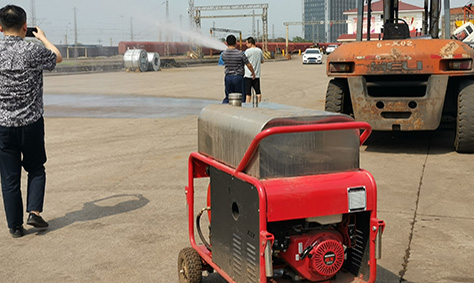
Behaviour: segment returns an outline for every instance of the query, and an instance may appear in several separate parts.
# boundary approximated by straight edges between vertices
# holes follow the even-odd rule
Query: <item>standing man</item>
[[[263,53],[261,49],[257,47],[255,41],[253,37],[246,38],[246,44],[247,48],[245,54],[249,60],[249,61],[253,67],[255,74],[252,78],[252,73],[249,68],[245,67],[245,73],[244,77],[246,98],[246,103],[251,102],[251,88],[254,89],[257,96],[257,101],[261,102],[260,77],[261,70],[261,66],[264,62],[264,58]]]
[[[29,214],[27,224],[39,228],[46,228],[49,224],[39,215],[43,208],[46,178],[44,163],[46,162],[46,156],[44,140],[43,99],[43,69],[50,70],[55,69],[56,63],[62,62],[62,57],[58,49],[47,39],[44,32],[39,28],[33,34],[42,44],[24,40],[27,31],[26,18],[26,12],[20,7],[13,5],[8,5],[0,9],[0,31],[4,33],[5,37],[0,43],[0,170],[2,190],[5,212],[10,233],[15,238],[23,236],[25,232],[23,226],[23,204],[20,186],[22,166],[28,174],[27,183],[27,205],[26,210]]]
[[[228,35],[226,41],[228,48],[222,54],[222,60],[224,61],[225,71],[225,97],[222,103],[229,103],[228,97],[229,93],[242,93],[242,102],[245,102],[244,85],[243,80],[244,72],[244,66],[248,67],[251,73],[252,78],[255,78],[255,73],[253,68],[248,59],[242,51],[236,49],[236,39],[234,35]]]

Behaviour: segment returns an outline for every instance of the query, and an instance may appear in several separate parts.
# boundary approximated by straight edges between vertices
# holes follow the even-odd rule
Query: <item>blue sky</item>
[[[36,0],[35,5],[36,24],[45,31],[49,39],[56,44],[64,44],[67,40],[69,44],[74,43],[75,39],[74,20],[74,10],[76,13],[77,39],[79,43],[88,44],[116,45],[120,41],[133,39],[137,41],[157,41],[166,39],[166,31],[161,27],[166,24],[166,1],[160,0],[135,0],[131,1],[117,0],[112,1],[106,0]],[[195,6],[223,5],[236,4],[258,4],[269,3],[268,18],[269,37],[285,37],[285,31],[284,22],[301,21],[302,17],[302,0],[291,1],[273,0],[252,1],[248,0],[217,1],[205,0],[195,0]],[[237,18],[211,19],[203,19],[201,32],[207,35],[212,26],[229,29],[242,30],[243,37],[252,36],[252,17],[239,17]],[[174,31],[173,40],[178,41],[182,38],[178,30],[189,30],[189,24],[187,11],[188,5],[188,0],[168,0],[170,21]],[[32,0],[19,0],[17,1],[1,1],[1,5],[12,4],[19,5],[27,11],[30,22],[32,18]],[[253,10],[235,10],[230,12],[218,11],[203,13],[203,15],[221,15],[230,13],[235,15],[252,14]],[[302,35],[302,26],[290,26],[290,38]],[[451,0],[451,7],[458,7],[467,4],[468,0]],[[423,6],[423,0],[405,0],[405,2],[419,6]],[[217,33],[216,37],[225,37],[225,33]],[[262,26],[261,18],[258,23],[261,32]],[[256,15],[262,10],[255,10]]]

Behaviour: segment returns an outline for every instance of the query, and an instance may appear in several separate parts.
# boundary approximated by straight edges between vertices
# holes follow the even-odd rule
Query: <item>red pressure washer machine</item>
[[[371,132],[370,124],[355,121],[347,115],[297,108],[270,107],[248,108],[223,104],[208,106],[202,110],[198,122],[198,151],[189,156],[188,184],[185,191],[188,208],[190,247],[182,249],[178,258],[179,283],[197,283],[202,281],[203,271],[211,272],[216,271],[229,282],[376,282],[376,258],[380,258],[382,233],[385,226],[384,222],[376,217],[377,194],[375,181],[370,173],[359,168],[359,148]],[[195,180],[199,178],[208,178],[208,199],[207,206],[195,215]],[[204,211],[208,211],[209,229],[207,239],[201,229],[200,218]],[[203,244],[197,244],[195,236],[196,229]]]

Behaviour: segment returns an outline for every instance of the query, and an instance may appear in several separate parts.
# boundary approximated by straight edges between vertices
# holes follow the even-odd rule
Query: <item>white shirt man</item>
[[[264,58],[262,50],[256,46],[254,38],[250,37],[246,40],[247,49],[246,49],[245,53],[255,72],[255,79],[252,78],[252,72],[245,66],[245,72],[244,79],[245,85],[246,103],[251,102],[251,89],[253,88],[257,96],[257,101],[260,102],[262,97],[261,93],[260,84],[261,64],[264,63]]]

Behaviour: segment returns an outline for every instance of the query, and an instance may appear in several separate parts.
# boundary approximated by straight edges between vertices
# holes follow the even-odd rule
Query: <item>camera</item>
[[[35,37],[33,33],[33,32],[37,32],[37,28],[35,27],[27,27],[26,35],[24,36],[29,37]]]

